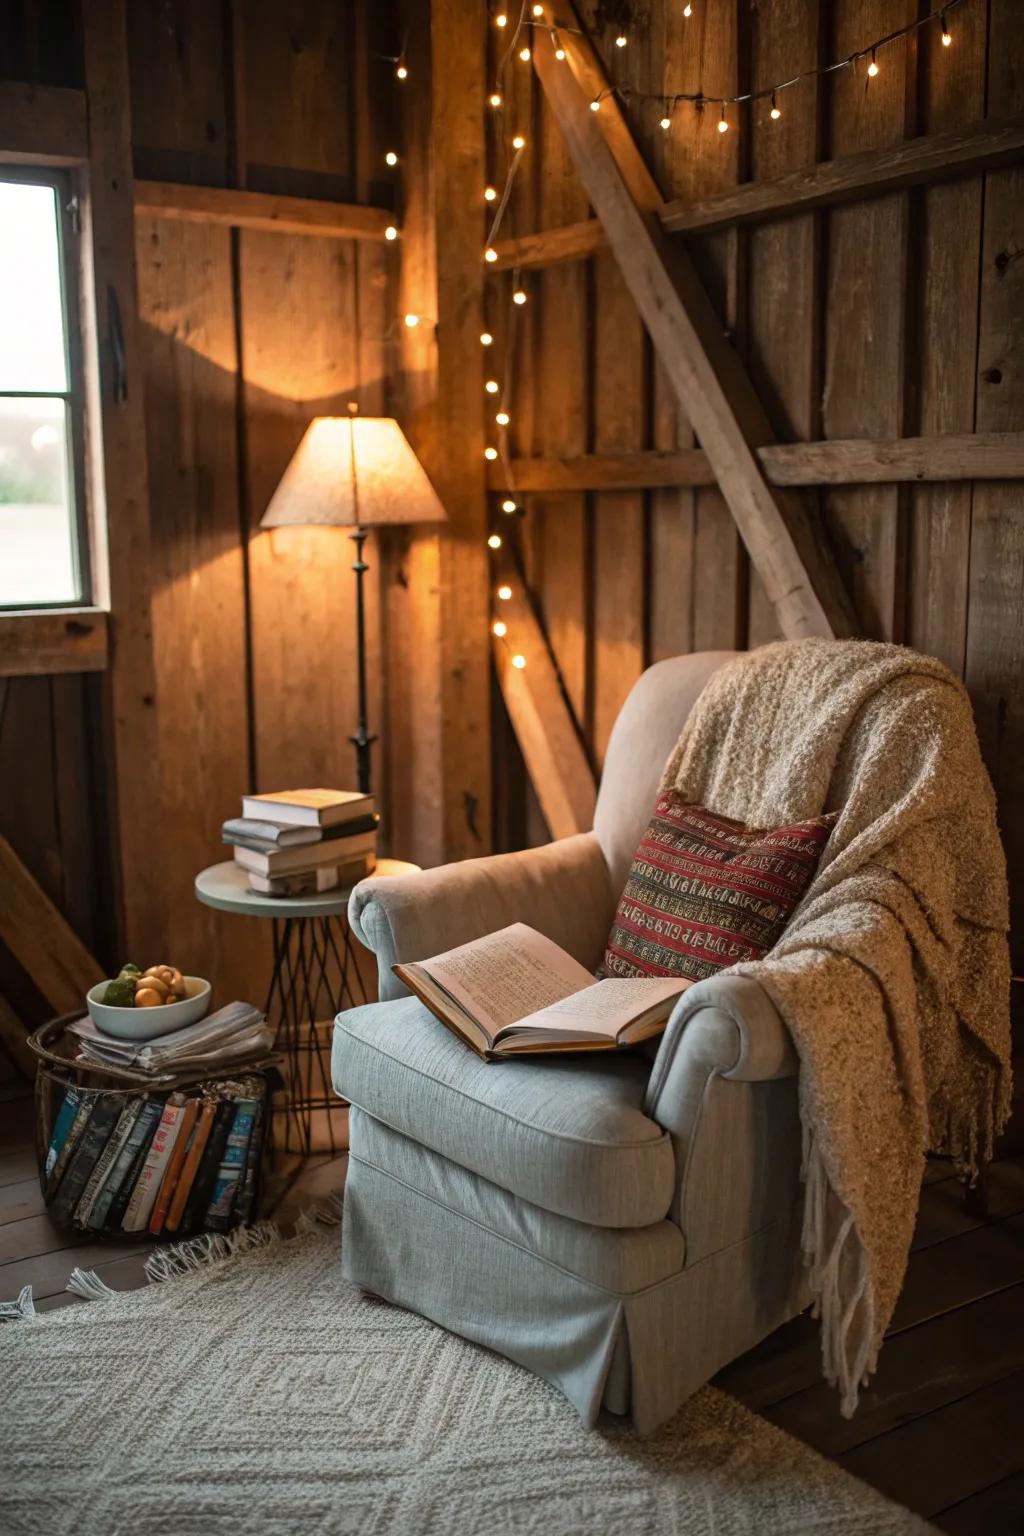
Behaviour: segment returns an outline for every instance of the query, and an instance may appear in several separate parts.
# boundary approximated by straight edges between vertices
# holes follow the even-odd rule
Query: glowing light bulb
[[[507,15],[503,13],[500,13],[495,16],[495,25],[500,28],[504,28],[507,24]]]
[[[496,189],[492,186],[487,186],[484,190],[484,200],[489,203],[495,201],[498,195]]]
[[[525,46],[519,50],[519,57],[521,61],[528,62],[531,57],[531,49],[527,46]]]
[[[493,337],[491,333],[485,331],[480,334],[480,344],[487,347],[493,344]]]
[[[723,111],[723,115],[721,116],[717,126],[719,133],[723,134],[728,131],[728,123]]]
[[[484,253],[484,258],[489,264],[498,260],[498,252],[492,247],[488,247]]]
[[[393,151],[388,151],[385,156],[385,160],[387,165],[392,167],[398,165],[398,155]]]
[[[491,446],[487,446],[484,451],[484,456],[486,460],[493,461],[497,459],[498,455],[497,449]]]
[[[502,511],[507,514],[513,514],[517,509],[517,504],[512,498],[506,498],[501,505]]]
[[[506,585],[502,585],[497,590],[497,596],[500,601],[509,601],[512,596],[512,590],[510,586]]]
[[[512,296],[513,302],[517,305],[521,306],[527,304],[527,296],[526,292],[520,289],[515,291]]]
[[[488,102],[491,107],[496,109],[501,107],[502,103],[502,98],[499,92],[492,92],[488,98]]]
[[[417,327],[419,323],[419,315],[412,313],[408,313],[404,315],[404,323],[406,327],[411,329]]]
[[[388,225],[385,230],[385,239],[390,242],[398,238],[398,229],[393,225]]]
[[[499,391],[499,383],[495,380],[487,380],[485,384],[485,389],[488,394],[497,394]]]
[[[507,624],[503,621],[498,620],[493,623],[491,627],[494,635],[499,638],[504,638],[507,633]]]
[[[871,61],[870,62],[867,69],[867,75],[870,77],[874,77],[878,75],[879,71],[874,51],[872,51]]]
[[[519,670],[525,669],[526,664],[526,659],[522,654],[516,653],[511,659],[513,667]]]
[[[692,5],[688,2],[684,7],[682,13],[683,17],[689,19],[692,15]]]
[[[491,534],[487,540],[488,547],[493,550],[496,550],[500,548],[502,544],[502,538],[497,534]]]
[[[623,34],[619,34],[615,40],[616,47],[623,48],[627,46],[628,38]]]
[[[538,3],[532,6],[532,15],[537,18],[543,16],[543,5]]]
[[[952,40],[952,36],[943,20],[941,39],[942,46],[947,47],[951,46]]]
[[[660,126],[663,130],[668,131],[671,125],[671,119],[667,116],[663,116],[660,121]]]
[[[523,149],[526,144],[525,136],[518,134],[512,138],[512,145],[514,149],[518,151]]]
[[[778,107],[774,91],[771,98],[770,118],[776,121],[781,118],[781,111]]]
[[[510,416],[506,411],[502,410],[497,413],[495,417],[495,421],[499,426],[504,427],[508,426],[510,421]]]
[[[400,63],[395,70],[396,79],[403,81],[408,77],[408,71],[404,63]]]
[[[597,113],[600,109],[600,100],[596,98],[590,102],[590,110]]]
[[[565,50],[559,46],[555,49],[554,56],[557,61],[564,61],[566,56],[565,54]]]

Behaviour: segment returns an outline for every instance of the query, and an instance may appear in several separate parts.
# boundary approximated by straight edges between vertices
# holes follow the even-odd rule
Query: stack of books
[[[68,1087],[53,1124],[43,1175],[45,1201],[54,1219],[92,1233],[189,1234],[205,1231],[226,1231],[251,1219],[258,1189],[258,1173],[267,1109],[266,1081],[256,1074],[232,1080],[222,1080],[159,1096]]]
[[[250,889],[266,896],[300,896],[352,885],[375,869],[378,816],[373,795],[359,792],[318,789],[304,789],[243,797],[241,817],[223,823],[223,841],[233,847],[235,863],[246,871]]]

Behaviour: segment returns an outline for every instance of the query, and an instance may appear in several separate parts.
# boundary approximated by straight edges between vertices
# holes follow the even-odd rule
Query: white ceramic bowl
[[[211,983],[199,977],[185,976],[186,997],[174,1003],[151,1007],[123,1007],[107,1005],[100,1000],[109,982],[103,980],[90,989],[86,998],[89,1015],[98,1029],[108,1035],[123,1039],[145,1041],[197,1022],[208,1012],[211,999]]]

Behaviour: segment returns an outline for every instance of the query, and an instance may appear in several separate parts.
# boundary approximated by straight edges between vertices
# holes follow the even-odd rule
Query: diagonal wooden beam
[[[0,834],[0,889],[4,892],[0,905],[0,936],[47,1002],[59,1013],[85,1008],[85,992],[104,976],[101,968],[19,858],[7,840]]]
[[[710,463],[785,636],[841,636],[856,633],[856,622],[835,566],[807,507],[793,494],[770,486],[755,451],[774,440],[769,421],[736,352],[730,345],[687,253],[672,242],[660,224],[661,195],[633,140],[608,84],[603,69],[569,0],[556,0],[555,11],[566,61],[557,61],[551,35],[537,31],[532,54],[536,71],[609,244],[682,407]],[[602,106],[596,114],[589,106],[598,96]]]

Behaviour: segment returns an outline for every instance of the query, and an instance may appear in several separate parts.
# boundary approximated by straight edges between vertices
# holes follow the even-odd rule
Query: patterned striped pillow
[[[658,796],[650,822],[634,857],[607,944],[602,972],[613,977],[684,975],[698,980],[738,962],[760,958],[778,941],[792,913],[810,883],[837,815],[831,814],[772,830],[751,830],[741,823],[686,803],[676,791],[668,791]]]

